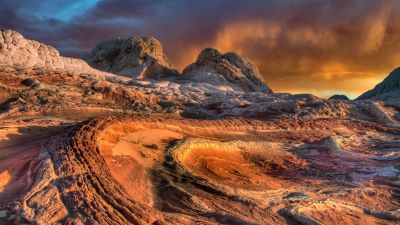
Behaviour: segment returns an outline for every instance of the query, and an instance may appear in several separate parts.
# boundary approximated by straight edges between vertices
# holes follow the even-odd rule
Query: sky
[[[52,45],[61,51],[61,55],[79,57],[89,52],[98,41],[116,37],[153,36],[160,40],[169,59],[180,70],[194,61],[201,50],[207,47],[212,47],[224,52],[234,51],[252,60],[258,67],[266,82],[275,92],[311,93],[324,98],[334,94],[345,94],[353,98],[372,88],[400,64],[400,0],[221,0],[215,1],[207,0],[70,0],[22,0],[18,1],[0,1],[0,28],[16,30],[28,38]]]

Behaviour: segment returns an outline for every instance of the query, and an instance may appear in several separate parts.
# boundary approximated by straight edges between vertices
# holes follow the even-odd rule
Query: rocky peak
[[[223,57],[223,56],[218,50],[211,48],[206,48],[201,51],[197,58],[196,63],[200,64],[202,63],[213,62],[218,63]]]
[[[218,50],[211,48],[206,48],[200,53],[195,62],[184,69],[183,74],[183,79],[188,79],[194,81],[209,83],[216,85],[227,85],[233,87],[233,89],[245,91],[259,91],[272,93],[271,89],[267,86],[257,68],[250,60],[235,53],[231,52],[224,54],[220,53]]]
[[[146,78],[155,79],[172,76],[176,76],[179,74],[172,65],[164,53],[161,43],[155,37],[132,37],[127,39],[117,38],[99,42],[89,55],[84,56],[84,59],[92,66],[98,69],[120,75],[141,79]]]

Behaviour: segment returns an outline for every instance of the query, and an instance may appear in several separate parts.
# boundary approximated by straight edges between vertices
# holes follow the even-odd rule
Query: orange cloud
[[[282,28],[279,24],[257,21],[244,21],[225,25],[220,32],[217,33],[215,43],[211,44],[221,51],[225,52],[230,51],[235,51],[239,53],[239,54],[243,54],[246,48],[246,44],[251,43],[258,42],[264,47],[268,48],[272,48],[275,44],[280,33]]]
[[[309,93],[324,97],[336,93],[346,94],[353,98],[372,88],[394,69],[400,65],[400,17],[396,16],[400,13],[400,3],[394,0],[336,1],[298,1],[292,0],[274,4],[256,4],[251,7],[245,4],[225,10],[218,10],[217,14],[204,14],[196,25],[196,19],[188,23],[185,32],[196,34],[182,42],[177,42],[170,51],[173,55],[173,62],[181,70],[186,66],[196,60],[197,56],[201,50],[207,47],[213,47],[223,52],[234,51],[252,60],[259,68],[269,86],[276,92]]]
[[[346,3],[342,2],[310,5],[293,9],[264,17],[239,17],[218,23],[218,28],[210,33],[207,27],[203,29],[204,37],[189,42],[176,54],[173,62],[181,69],[195,60],[200,51],[207,47],[213,47],[223,52],[234,51],[252,60],[259,68],[269,86],[276,92],[309,93],[325,97],[334,93],[343,93],[355,97],[372,88],[394,69],[400,65],[400,17],[395,16],[400,12],[400,6],[394,1],[371,1]]]
[[[391,15],[391,11],[394,5],[390,0],[388,3],[381,6],[381,8],[367,18],[364,23],[365,37],[362,47],[361,51],[366,53],[370,53],[378,50],[382,46],[385,36],[388,20],[389,16]]]

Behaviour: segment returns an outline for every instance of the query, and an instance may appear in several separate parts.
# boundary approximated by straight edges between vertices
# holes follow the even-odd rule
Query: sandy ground
[[[151,182],[151,169],[158,165],[161,165],[165,155],[166,148],[172,140],[180,139],[184,137],[184,135],[168,130],[158,129],[147,129],[129,133],[124,136],[120,137],[113,147],[111,156],[105,156],[106,161],[113,175],[126,189],[131,196],[143,203],[152,206],[154,201],[152,198],[153,194]]]
[[[112,155],[116,156],[121,155],[130,156],[140,163],[144,168],[148,168],[152,166],[155,160],[160,159],[160,156],[163,156],[166,147],[170,141],[183,138],[183,135],[178,133],[167,130],[157,129],[149,129],[147,130],[142,130],[127,134],[126,136],[122,137],[112,150]],[[152,149],[152,145],[157,146],[157,149]]]

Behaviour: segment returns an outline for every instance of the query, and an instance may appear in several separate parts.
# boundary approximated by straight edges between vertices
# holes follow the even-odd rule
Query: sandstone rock
[[[163,52],[163,49],[161,43],[153,37],[132,37],[127,39],[115,38],[98,43],[91,53],[85,56],[84,59],[95,68],[116,74],[140,79],[147,78],[152,79],[156,79],[180,75],[171,64],[166,56]]]
[[[70,224],[260,224],[284,224],[290,220],[312,224],[334,223],[338,215],[347,224],[358,224],[364,220],[369,224],[398,224],[400,216],[396,211],[399,201],[396,193],[397,169],[393,169],[396,161],[386,159],[380,164],[370,159],[383,155],[379,153],[362,154],[355,149],[362,148],[364,153],[369,147],[365,144],[378,145],[387,156],[393,156],[393,146],[400,145],[396,137],[400,130],[376,124],[353,120],[318,119],[306,120],[291,119],[270,121],[234,119],[216,120],[171,119],[154,116],[150,117],[105,117],[80,123],[51,138],[40,151],[33,185],[22,199],[21,212],[17,214],[23,222],[35,224],[57,224],[66,221]],[[119,142],[138,131],[157,136],[162,132],[177,135],[171,139],[168,150],[164,148],[158,150],[162,155],[136,155],[130,152],[143,153],[143,149],[132,149],[113,155],[123,147],[114,148]],[[158,203],[151,205],[135,193],[148,195]],[[139,142],[144,141],[145,133],[137,133]],[[141,184],[152,183],[152,190]],[[127,177],[118,177],[127,170]],[[146,149],[156,142],[148,142]],[[345,191],[346,195],[334,194]],[[265,208],[268,204],[275,208]],[[378,179],[385,176],[384,182]],[[148,151],[155,153],[153,147]],[[305,180],[314,182],[301,182]]]
[[[183,72],[183,79],[184,79],[196,82],[203,82],[218,85],[226,85],[231,86],[235,89],[243,91],[250,91],[272,93],[271,89],[266,85],[256,66],[248,59],[240,56],[237,54],[232,52],[224,54],[220,53],[218,50],[210,48],[205,48],[199,55],[195,63],[192,64],[185,68]]]

